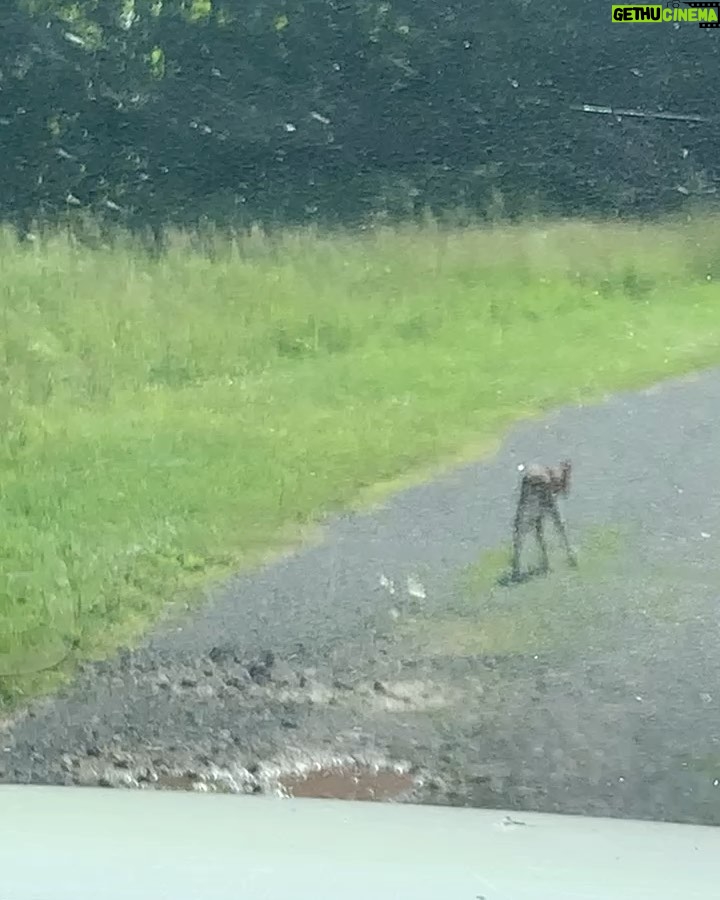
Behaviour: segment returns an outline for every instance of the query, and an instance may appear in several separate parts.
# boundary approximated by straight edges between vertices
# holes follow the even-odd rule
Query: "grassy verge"
[[[449,232],[432,227],[324,237],[307,233],[199,243],[188,235],[175,235],[166,256],[152,261],[125,240],[103,249],[82,249],[64,235],[49,236],[28,247],[19,247],[7,232],[0,234],[0,416],[0,705],[48,687],[70,670],[69,660],[48,672],[64,655],[99,655],[139,634],[174,595],[282,545],[323,510],[355,502],[371,486],[493,440],[514,420],[560,404],[720,362],[720,319],[717,314],[720,220],[644,225],[572,222]]]

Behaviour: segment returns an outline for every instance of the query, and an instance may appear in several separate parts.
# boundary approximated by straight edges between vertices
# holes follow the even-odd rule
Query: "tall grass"
[[[63,234],[46,235],[30,246],[18,245],[7,230],[0,235],[0,703],[13,703],[26,692],[46,688],[55,677],[36,672],[64,657],[102,653],[137,635],[181,588],[245,563],[288,539],[288,527],[310,521],[324,509],[354,502],[360,489],[495,437],[513,420],[562,402],[577,400],[720,361],[719,219],[639,225],[575,222],[450,231],[428,226],[327,236],[295,231],[270,238],[258,232],[237,240],[177,233],[171,236],[166,255],[153,260],[123,237],[108,247],[90,250]]]

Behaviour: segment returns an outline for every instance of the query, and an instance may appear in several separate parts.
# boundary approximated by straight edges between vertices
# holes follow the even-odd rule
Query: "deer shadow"
[[[511,570],[501,573],[495,582],[500,586],[506,587],[516,585],[524,584],[534,579],[547,577],[553,571],[552,567],[535,566],[527,569],[515,575]],[[571,569],[578,569],[577,558],[572,562],[568,564]]]
[[[496,583],[500,586],[505,587],[524,584],[534,579],[547,577],[551,570],[550,568],[544,568],[540,566],[535,566],[516,574],[509,570],[501,573],[498,577]]]

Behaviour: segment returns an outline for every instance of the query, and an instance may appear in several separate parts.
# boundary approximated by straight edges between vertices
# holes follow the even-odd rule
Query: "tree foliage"
[[[218,222],[348,222],[375,216],[415,216],[428,210],[513,215],[534,211],[619,213],[671,209],[689,197],[714,194],[717,182],[715,156],[720,130],[711,79],[719,69],[720,32],[690,25],[617,25],[610,22],[610,7],[581,0],[518,0],[481,4],[468,0],[246,0],[12,0],[0,30],[0,205],[2,216],[26,227],[31,220],[56,221],[78,210],[135,227],[211,219]],[[582,112],[587,105],[653,114],[649,117]],[[656,118],[669,113],[691,118]]]

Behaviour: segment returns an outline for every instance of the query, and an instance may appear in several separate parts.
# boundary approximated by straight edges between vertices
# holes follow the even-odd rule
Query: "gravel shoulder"
[[[720,813],[720,657],[717,651],[720,518],[715,447],[720,446],[720,372],[712,371],[585,407],[571,407],[513,429],[494,458],[455,469],[437,481],[401,492],[376,511],[343,515],[328,522],[322,543],[228,582],[202,609],[163,624],[142,646],[104,663],[86,665],[71,688],[0,727],[0,781],[261,791],[277,791],[282,774],[351,761],[410,772],[417,781],[405,800],[718,824]],[[565,506],[571,538],[579,547],[580,569],[569,571],[556,551],[550,576],[510,587],[497,582],[504,569],[520,462],[558,460],[566,455],[575,463],[573,491]]]

